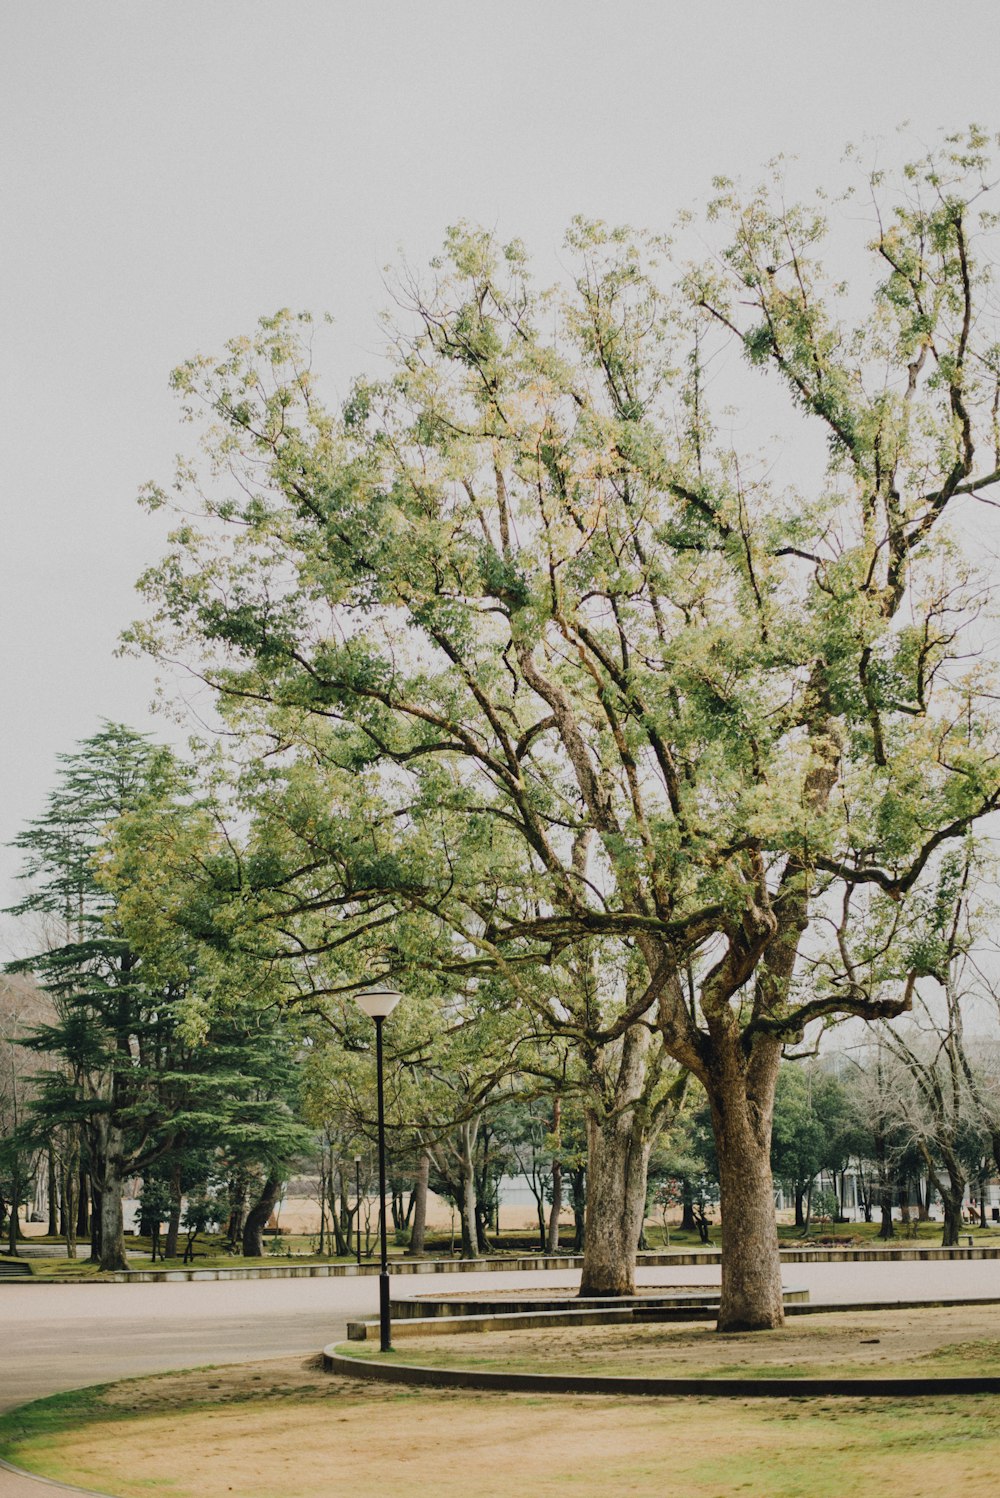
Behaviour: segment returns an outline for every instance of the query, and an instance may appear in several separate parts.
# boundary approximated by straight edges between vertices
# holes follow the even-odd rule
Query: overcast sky
[[[138,610],[133,580],[160,551],[161,531],[134,504],[142,481],[170,478],[174,452],[191,443],[167,386],[168,371],[187,355],[211,351],[281,306],[333,313],[337,326],[323,348],[332,390],[377,359],[383,266],[402,248],[415,264],[435,252],[445,226],[464,216],[519,236],[544,260],[552,260],[567,222],[575,212],[665,229],[679,208],[705,201],[713,174],[751,177],[774,154],[797,153],[802,180],[838,182],[844,143],[879,136],[887,163],[972,120],[1000,129],[996,79],[1000,12],[984,0],[947,9],[935,0],[839,0],[838,4],[672,0],[464,0],[85,0],[0,0],[0,326],[3,331],[0,402],[0,682],[0,844],[42,809],[56,758],[109,717],[176,737],[177,730],[150,716],[153,666],[114,658],[117,633]],[[0,848],[0,905],[16,899],[16,855]],[[895,136],[904,119],[912,126],[908,145]]]

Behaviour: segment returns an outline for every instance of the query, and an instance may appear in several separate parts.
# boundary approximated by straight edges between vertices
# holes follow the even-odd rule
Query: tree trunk
[[[587,1110],[588,1159],[587,1163],[588,1183],[580,1293],[582,1297],[629,1296],[634,1294],[636,1253],[643,1223],[650,1144],[646,1136],[645,1115],[632,1110],[602,1118]]]
[[[90,1261],[99,1263],[101,1255],[102,1216],[102,1194],[94,1175],[90,1173]]]
[[[560,1225],[559,1219],[562,1207],[562,1173],[560,1160],[555,1159],[552,1166],[552,1201],[549,1216],[546,1246],[547,1252],[551,1254],[558,1253],[560,1245],[559,1241]]]
[[[942,1247],[958,1246],[962,1225],[962,1199],[951,1191],[941,1192],[943,1216]]]
[[[15,1152],[10,1173],[11,1187],[11,1200],[7,1225],[8,1229],[8,1252],[11,1257],[16,1256],[19,1233],[19,1225],[18,1214],[22,1188],[20,1171]]]
[[[75,1159],[71,1159],[64,1170],[61,1203],[61,1209],[63,1221],[63,1236],[66,1244],[67,1258],[74,1261],[77,1257],[77,1211],[78,1207],[77,1194],[79,1187],[79,1175]]]
[[[181,1173],[179,1167],[174,1166],[171,1170],[170,1179],[170,1208],[165,1243],[162,1256],[167,1259],[177,1258],[182,1204]]]
[[[562,1164],[559,1155],[561,1128],[561,1098],[555,1097],[553,1105],[553,1135],[555,1146],[551,1169],[552,1197],[548,1225],[546,1246],[548,1253],[553,1254],[559,1252],[559,1220],[562,1207]]]
[[[430,1158],[428,1151],[422,1150],[417,1173],[415,1180],[413,1222],[410,1242],[407,1252],[410,1257],[423,1255],[425,1251],[427,1202],[429,1186]]]
[[[574,1218],[574,1251],[578,1253],[583,1249],[585,1238],[586,1172],[584,1166],[580,1166],[570,1171],[571,1192]]]
[[[244,1257],[263,1257],[263,1230],[274,1209],[280,1193],[282,1184],[282,1177],[275,1172],[271,1172],[265,1181],[259,1197],[248,1213],[244,1224],[242,1240]]]
[[[794,1194],[794,1226],[797,1228],[804,1228],[806,1222],[804,1208],[804,1192],[800,1184],[796,1183]]]
[[[247,1189],[247,1182],[242,1173],[230,1181],[229,1189],[230,1212],[227,1227],[227,1239],[231,1250],[241,1240],[244,1225]]]
[[[345,1232],[337,1192],[337,1171],[331,1163],[330,1172],[327,1179],[329,1196],[328,1201],[332,1230],[334,1238],[334,1252],[337,1257],[348,1257],[351,1253],[351,1226],[354,1218],[348,1217],[347,1231]],[[354,1209],[358,1234],[360,1232],[360,1197]]]
[[[462,1124],[460,1134],[461,1210],[462,1258],[478,1258],[478,1242],[474,1158],[475,1139],[479,1120],[469,1120]]]
[[[694,1189],[690,1180],[684,1179],[681,1186],[682,1204],[681,1230],[691,1233],[698,1231],[694,1213]]]
[[[588,1185],[585,1222],[585,1236],[580,1295],[584,1297],[631,1295],[635,1294],[635,1262],[646,1206],[648,1163],[651,1146],[647,1111],[642,1099],[651,1034],[644,1026],[634,1026],[622,1037],[617,1076],[610,1089],[602,1072],[595,1070],[593,1091],[585,1106],[588,1151],[587,1162]]]
[[[123,1211],[124,1175],[124,1137],[121,1127],[109,1122],[105,1133],[104,1164],[100,1193],[100,1269],[105,1272],[125,1271],[129,1267],[125,1249]]]
[[[76,1233],[78,1238],[88,1237],[90,1230],[91,1187],[88,1172],[82,1167],[79,1172],[79,1177],[77,1201],[77,1216]]]
[[[765,1036],[758,1037],[749,1058],[743,1056],[738,1036],[732,1031],[718,1036],[716,1070],[707,1078],[719,1171],[722,1242],[720,1308],[717,1329],[724,1332],[778,1328],[784,1323],[781,1272],[770,1158],[773,1102],[781,1049],[780,1042]]]
[[[58,1235],[58,1178],[54,1149],[50,1146],[47,1153],[47,1234],[50,1238]]]

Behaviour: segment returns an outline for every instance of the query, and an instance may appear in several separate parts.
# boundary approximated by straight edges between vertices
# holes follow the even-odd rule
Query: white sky
[[[377,357],[383,267],[402,247],[417,266],[438,248],[445,225],[466,216],[521,238],[548,265],[574,212],[665,229],[679,208],[706,200],[714,173],[751,177],[777,152],[798,153],[802,180],[837,182],[842,145],[865,136],[883,137],[886,162],[901,158],[894,128],[907,119],[919,141],[975,120],[995,129],[1000,11],[985,0],[950,9],[933,0],[841,0],[837,5],[775,0],[503,0],[495,4],[430,0],[0,0],[0,519],[0,844],[40,811],[54,775],[54,759],[108,717],[176,736],[176,730],[149,716],[153,666],[113,658],[117,634],[138,610],[133,579],[161,550],[161,530],[134,505],[142,481],[170,479],[174,451],[191,446],[166,383],[170,368],[194,352],[209,352],[281,306],[333,313],[337,325],[324,362],[334,390]],[[0,848],[0,906],[17,897],[15,854]]]

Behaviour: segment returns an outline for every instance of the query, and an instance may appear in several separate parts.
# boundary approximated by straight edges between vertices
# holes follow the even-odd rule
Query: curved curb
[[[323,1363],[328,1372],[375,1381],[460,1389],[482,1389],[509,1392],[567,1394],[610,1394],[640,1396],[707,1396],[736,1398],[883,1397],[905,1397],[954,1394],[1000,1393],[1000,1377],[864,1379],[768,1379],[644,1378],[609,1376],[522,1374],[463,1369],[432,1368],[406,1364],[380,1364],[338,1353],[333,1344],[323,1349]]]
[[[57,1491],[78,1495],[78,1498],[111,1498],[107,1494],[66,1484],[59,1481],[30,1471],[19,1467],[0,1457],[0,1470],[6,1471],[33,1483],[44,1485]]]

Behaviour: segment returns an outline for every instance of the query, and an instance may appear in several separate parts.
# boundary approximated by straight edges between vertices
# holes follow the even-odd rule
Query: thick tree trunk
[[[650,1149],[644,1117],[633,1110],[601,1119],[588,1109],[587,1118],[588,1152],[588,1183],[580,1295],[585,1297],[629,1295],[635,1294],[635,1266],[646,1201],[647,1172]]]
[[[797,1183],[794,1193],[794,1224],[796,1228],[805,1228],[804,1196],[804,1191]]]
[[[109,1121],[105,1134],[103,1153],[104,1165],[100,1194],[100,1269],[106,1273],[127,1270],[129,1266],[125,1250],[123,1210],[124,1176],[124,1139],[122,1129]]]
[[[942,1242],[943,1247],[958,1246],[962,1225],[962,1198],[949,1191],[942,1193],[943,1221]]]
[[[429,1185],[430,1155],[425,1149],[421,1154],[414,1188],[413,1221],[408,1256],[415,1257],[424,1254],[426,1238],[426,1216]]]
[[[635,1026],[623,1035],[614,1088],[591,1097],[585,1108],[588,1148],[585,1235],[580,1295],[584,1297],[631,1295],[635,1293],[635,1262],[646,1206],[648,1165],[651,1143],[647,1110],[642,1099],[651,1034],[645,1027]]]
[[[281,1190],[282,1178],[278,1173],[271,1172],[264,1183],[260,1195],[248,1213],[244,1224],[242,1240],[244,1257],[263,1257],[263,1230],[275,1207]]]
[[[780,1263],[770,1157],[774,1091],[780,1058],[780,1042],[759,1036],[749,1059],[743,1056],[738,1037],[732,1033],[718,1037],[716,1071],[709,1075],[707,1088],[712,1114],[719,1171],[722,1240],[720,1304],[718,1330],[725,1332],[777,1328],[784,1322]]]

